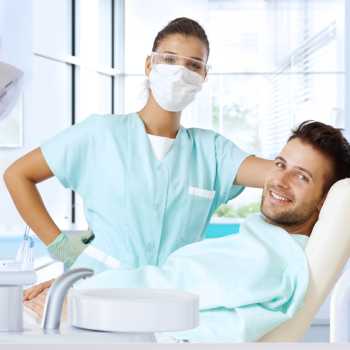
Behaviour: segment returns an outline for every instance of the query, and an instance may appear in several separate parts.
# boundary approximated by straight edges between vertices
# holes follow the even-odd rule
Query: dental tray
[[[22,263],[17,263],[15,258],[0,258],[0,271],[21,271],[22,265]]]

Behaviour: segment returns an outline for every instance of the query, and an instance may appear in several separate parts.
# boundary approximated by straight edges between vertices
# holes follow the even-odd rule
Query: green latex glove
[[[92,231],[84,231],[73,236],[69,238],[64,234],[62,233],[50,244],[46,247],[48,251],[54,255],[68,266],[71,267],[74,263],[78,257],[95,238],[95,236]]]

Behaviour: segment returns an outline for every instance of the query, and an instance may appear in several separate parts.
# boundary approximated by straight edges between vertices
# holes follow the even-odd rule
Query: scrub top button
[[[164,170],[164,167],[162,166],[160,166],[156,169],[161,172],[162,171]]]
[[[154,254],[156,251],[157,250],[153,247],[150,247],[149,249],[150,253]]]
[[[156,206],[155,209],[157,212],[161,212],[162,210],[162,208],[158,206]]]

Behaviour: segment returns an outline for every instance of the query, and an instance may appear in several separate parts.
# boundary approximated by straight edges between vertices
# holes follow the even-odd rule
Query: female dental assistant
[[[48,247],[50,251],[72,267],[91,267],[98,273],[121,266],[138,267],[146,265],[162,266],[169,255],[183,246],[203,239],[211,217],[219,206],[240,194],[245,186],[262,187],[266,173],[273,162],[251,156],[237,147],[233,142],[212,131],[195,128],[187,129],[180,125],[181,111],[194,100],[196,93],[201,90],[210,67],[206,64],[209,54],[209,44],[205,32],[197,22],[186,18],[178,18],[167,25],[155,38],[152,55],[146,59],[145,71],[150,83],[150,94],[146,105],[140,112],[126,115],[91,115],[81,122],[42,142],[41,147],[29,153],[12,164],[5,172],[4,179],[15,204],[23,219]],[[94,237],[89,233],[83,233],[73,240],[64,236],[48,214],[35,184],[54,176],[57,178],[65,188],[70,188],[82,197],[84,204],[84,214]]]

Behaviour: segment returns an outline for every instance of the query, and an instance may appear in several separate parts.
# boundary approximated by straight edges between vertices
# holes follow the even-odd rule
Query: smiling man
[[[342,135],[340,130],[319,122],[305,121],[292,134],[279,156],[276,157],[274,165],[268,173],[265,179],[261,208],[261,212],[265,215],[267,223],[281,227],[291,234],[299,234],[309,236],[316,222],[323,203],[330,188],[338,180],[349,177],[350,157],[349,144]]]
[[[261,213],[249,215],[240,227],[240,232],[226,237],[206,240],[188,245],[171,254],[162,267],[154,266],[146,266],[136,269],[129,267],[112,269],[74,286],[77,289],[102,288],[159,288],[185,291],[197,294],[200,298],[200,326],[191,330],[158,334],[157,339],[162,342],[171,340],[175,342],[188,341],[211,342],[248,342],[255,341],[271,330],[292,317],[302,304],[308,285],[309,273],[307,260],[304,249],[331,186],[337,181],[350,176],[350,147],[340,130],[318,122],[306,121],[295,130],[265,178],[261,209]],[[32,300],[24,303],[42,316],[48,288]],[[25,301],[33,292],[38,293],[40,285],[24,292]],[[63,317],[66,317],[67,305],[65,304]]]

